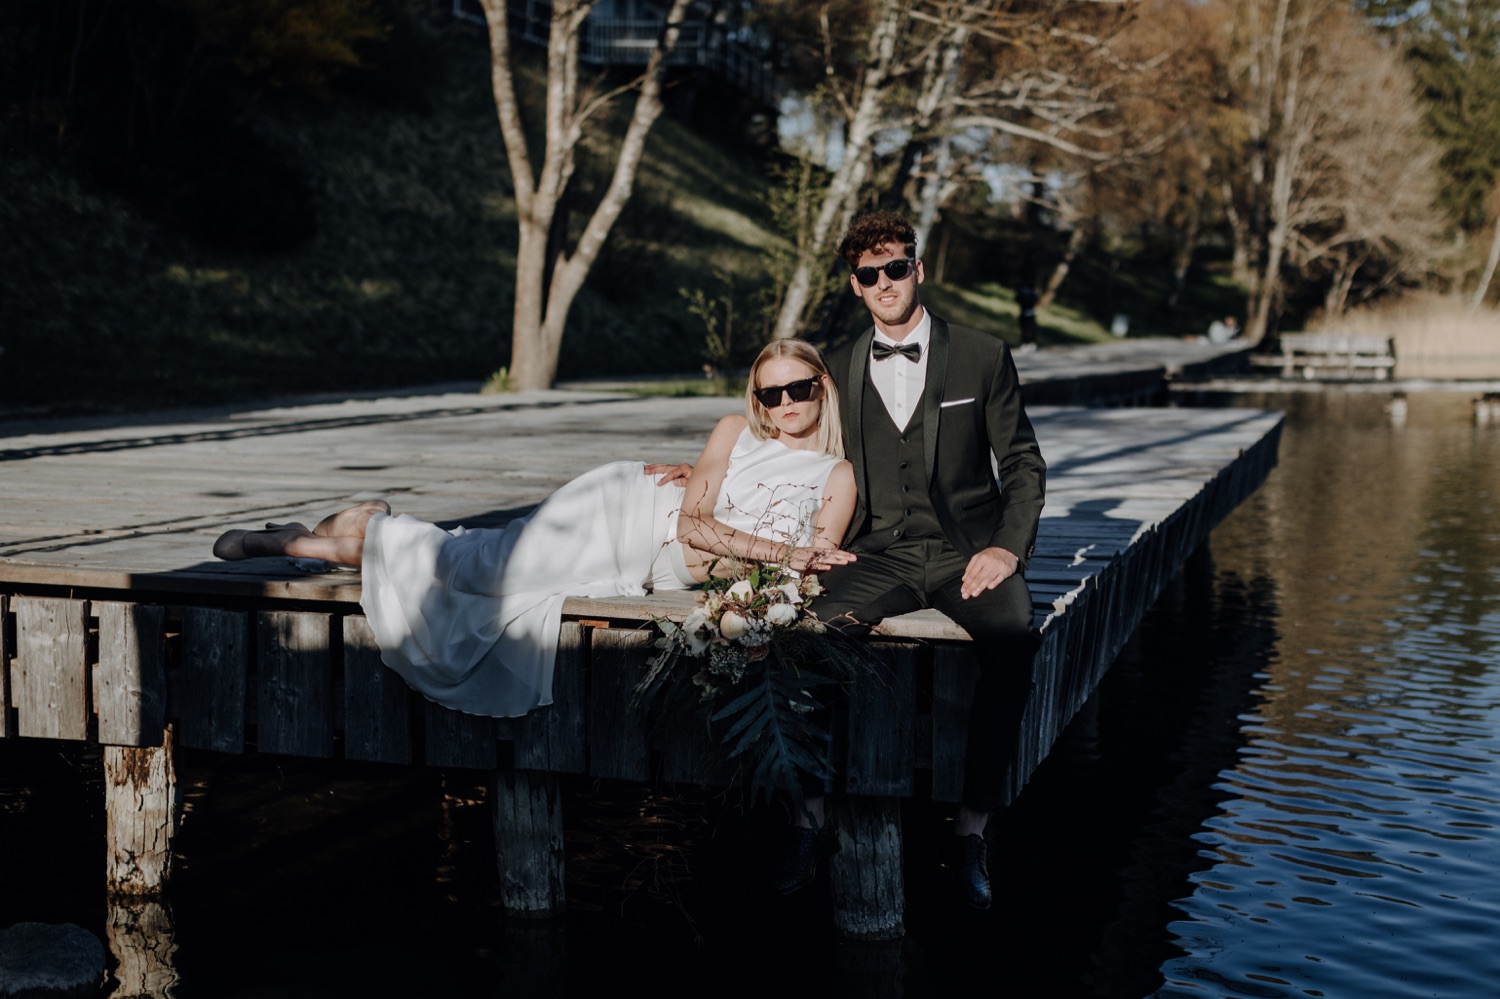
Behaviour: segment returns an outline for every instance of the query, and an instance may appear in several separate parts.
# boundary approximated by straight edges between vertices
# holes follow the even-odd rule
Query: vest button
[[[902,535],[902,530],[898,528],[892,530],[893,537],[899,539]]]
[[[908,462],[903,461],[899,464],[899,468],[903,470],[907,469],[909,466]]]

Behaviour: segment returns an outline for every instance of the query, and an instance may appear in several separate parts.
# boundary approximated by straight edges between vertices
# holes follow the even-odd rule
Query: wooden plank
[[[181,746],[230,753],[243,753],[245,742],[246,696],[251,640],[251,621],[249,612],[186,606],[183,611],[182,702],[177,714]]]
[[[88,606],[86,601],[57,598],[17,597],[13,602],[16,618],[17,666],[13,696],[17,713],[18,734],[23,737],[80,740],[87,739],[89,718],[87,650]]]
[[[424,701],[424,761],[430,766],[485,770],[495,769],[498,760],[497,739],[498,719],[459,712],[430,701]]]
[[[842,784],[846,793],[879,797],[890,796],[906,797],[912,794],[915,766],[917,647],[909,644],[875,643],[871,648],[887,667],[883,675],[864,679],[852,685],[847,700],[845,767]]]
[[[590,755],[588,772],[596,777],[645,782],[650,776],[650,758],[648,750],[647,723],[638,713],[626,710],[634,686],[640,675],[645,653],[651,646],[655,638],[648,632],[591,629],[591,665],[589,681],[587,732]]]
[[[933,650],[931,707],[932,749],[931,797],[934,801],[956,803],[962,801],[969,710],[978,674],[978,666],[971,647],[940,646]]]
[[[413,761],[412,723],[413,705],[411,689],[400,675],[385,666],[366,618],[360,614],[342,617],[344,696],[344,757],[353,760],[408,764]]]
[[[17,735],[12,696],[12,671],[14,667],[14,625],[10,605],[11,599],[8,594],[0,594],[0,738],[11,738]]]
[[[258,615],[258,657],[257,748],[259,752],[319,758],[331,758],[334,749],[333,688],[330,648],[331,615],[319,612],[269,611]]]
[[[590,630],[576,622],[564,621],[561,626],[558,650],[553,679],[553,704],[537,709],[512,722],[509,735],[513,746],[512,758],[515,768],[572,773],[583,773],[588,762],[585,747],[586,675],[589,658],[588,642]]]
[[[159,746],[166,725],[165,608],[160,605],[106,601],[93,604],[99,621],[98,642],[98,661],[93,677],[98,742],[106,745],[129,746]]]

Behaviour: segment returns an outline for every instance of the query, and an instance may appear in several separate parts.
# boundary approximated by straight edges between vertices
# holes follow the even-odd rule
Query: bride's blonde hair
[[[751,366],[746,388],[746,415],[749,427],[755,440],[766,440],[775,435],[776,427],[767,409],[754,396],[761,369],[771,359],[784,357],[797,361],[812,369],[820,379],[822,388],[816,445],[820,452],[841,458],[845,456],[838,393],[821,353],[817,348],[803,340],[787,338],[774,340],[763,349]]]

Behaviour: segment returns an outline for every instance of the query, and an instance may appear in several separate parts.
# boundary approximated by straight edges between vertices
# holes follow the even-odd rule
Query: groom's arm
[[[991,379],[989,397],[986,402],[986,428],[996,461],[1001,493],[1000,517],[989,539],[989,547],[1001,549],[1017,559],[1014,571],[1022,571],[1032,552],[1044,500],[1046,467],[1021,396],[1019,380],[1009,349],[1002,344]]]

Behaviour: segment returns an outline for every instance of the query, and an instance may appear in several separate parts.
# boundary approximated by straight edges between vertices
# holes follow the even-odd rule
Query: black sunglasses
[[[812,398],[820,383],[820,377],[813,377],[788,383],[784,385],[764,387],[752,390],[756,399],[766,409],[776,408],[781,404],[783,392],[790,397],[792,402],[803,402]]]
[[[911,258],[899,258],[890,261],[880,267],[872,266],[857,267],[853,272],[859,284],[865,287],[872,287],[877,283],[879,272],[884,271],[892,281],[902,281],[914,270],[916,261]]]

